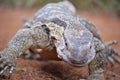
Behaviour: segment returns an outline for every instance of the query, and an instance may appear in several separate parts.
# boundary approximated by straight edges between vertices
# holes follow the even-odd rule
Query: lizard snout
[[[77,47],[71,47],[74,49],[70,49],[69,52],[70,56],[69,54],[68,59],[70,62],[71,63],[76,66],[80,65],[81,66],[82,66],[90,62],[91,60],[90,56],[91,58],[92,56],[91,57],[90,55],[95,53],[93,47],[91,45],[87,44],[88,45],[85,45]]]
[[[69,48],[68,45],[63,44],[58,47],[57,52],[58,50],[58,55],[65,61],[75,66],[83,66],[89,63],[94,57],[95,53],[94,46],[93,47],[92,43],[87,43],[86,45],[78,46],[73,45],[69,45]]]

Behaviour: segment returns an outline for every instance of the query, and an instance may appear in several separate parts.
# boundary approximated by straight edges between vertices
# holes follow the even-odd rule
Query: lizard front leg
[[[101,41],[100,41],[97,39],[96,38],[94,42],[95,44],[96,54],[94,59],[90,62],[88,66],[89,68],[89,74],[90,74],[88,78],[88,80],[105,80],[104,74],[106,69],[106,62],[104,50],[104,46]]]
[[[89,76],[87,80],[105,80],[104,74],[105,70],[105,65],[106,67],[105,61],[103,55],[102,55],[99,53],[98,52],[92,62],[88,65],[89,67]]]
[[[0,67],[2,67],[2,71],[1,69],[0,74],[1,76],[5,70],[6,71],[8,69],[10,69],[8,78],[10,78],[10,76],[11,76],[14,69],[15,63],[17,58],[27,49],[33,44],[32,34],[31,29],[27,28],[23,29],[25,28],[22,29],[21,28],[11,40],[8,44],[6,48],[2,51],[0,53]]]

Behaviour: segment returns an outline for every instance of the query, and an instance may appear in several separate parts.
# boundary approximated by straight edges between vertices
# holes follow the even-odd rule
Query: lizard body
[[[23,26],[16,34],[11,40],[8,44],[8,45],[4,50],[0,52],[0,57],[1,67],[3,67],[2,72],[1,70],[0,75],[8,68],[10,68],[10,73],[9,78],[12,73],[13,69],[13,66],[15,66],[16,59],[24,52],[31,47],[37,47],[41,49],[50,48],[48,47],[54,48],[55,46],[58,55],[59,57],[68,63],[69,63],[75,66],[84,66],[88,64],[90,72],[90,77],[89,75],[88,80],[104,80],[104,76],[106,57],[105,58],[106,52],[104,52],[105,46],[102,41],[100,33],[96,31],[98,31],[95,26],[88,21],[80,17],[75,15],[75,9],[73,5],[68,1],[62,1],[64,2],[55,3],[51,3],[47,5],[37,12],[33,18],[25,23]]]

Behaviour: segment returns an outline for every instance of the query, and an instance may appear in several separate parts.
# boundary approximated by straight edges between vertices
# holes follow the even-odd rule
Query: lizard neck
[[[65,29],[64,28],[64,27],[53,23],[50,23],[46,24],[50,27],[48,27],[50,30],[50,36],[55,38],[56,40],[54,43],[57,48],[60,44],[64,43],[64,35],[63,34]]]

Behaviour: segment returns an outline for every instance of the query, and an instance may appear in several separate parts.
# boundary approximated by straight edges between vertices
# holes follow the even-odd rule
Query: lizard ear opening
[[[48,26],[46,24],[42,24],[41,27],[44,28]]]
[[[42,24],[41,26],[48,35],[50,33],[50,29],[48,28],[46,24]]]

